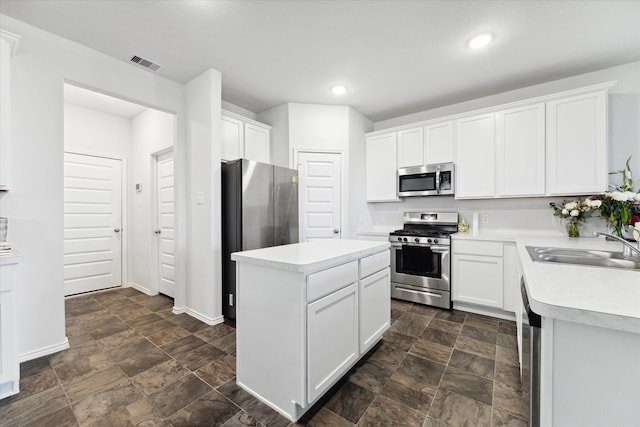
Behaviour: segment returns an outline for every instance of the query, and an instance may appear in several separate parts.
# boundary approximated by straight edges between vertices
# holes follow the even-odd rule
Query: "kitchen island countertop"
[[[391,246],[388,242],[380,242],[360,240],[332,239],[314,241],[266,248],[233,253],[231,256],[232,260],[286,270],[300,272],[313,272],[354,260],[386,250]]]

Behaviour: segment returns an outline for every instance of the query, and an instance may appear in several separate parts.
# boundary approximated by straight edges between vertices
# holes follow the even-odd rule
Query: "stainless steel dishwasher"
[[[529,427],[540,427],[540,365],[541,345],[540,338],[541,316],[533,311],[530,306],[524,278],[522,276],[520,285],[523,304],[528,317],[529,327],[529,337],[530,341],[528,358],[523,353],[523,363],[528,363],[529,373],[529,393],[530,397],[529,414]]]

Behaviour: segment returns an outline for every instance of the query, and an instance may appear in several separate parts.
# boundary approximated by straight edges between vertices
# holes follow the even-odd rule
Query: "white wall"
[[[121,158],[129,158],[131,154],[132,130],[132,123],[131,119],[126,118],[68,103],[64,103],[64,144],[65,150],[75,151],[85,154],[98,155]]]
[[[609,171],[623,169],[625,160],[632,154],[632,169],[636,177],[635,187],[637,191],[640,184],[640,134],[640,61],[628,64],[508,92],[396,118],[375,123],[375,129],[380,130],[444,116],[572,89],[609,81],[618,81],[610,91],[609,98]],[[492,200],[455,200],[451,197],[414,197],[391,203],[370,203],[374,225],[381,226],[398,227],[402,225],[402,212],[414,210],[444,209],[458,211],[470,224],[473,212],[489,215],[489,224],[480,224],[480,229],[498,231],[504,230],[521,229],[534,233],[541,232],[561,235],[565,231],[560,224],[554,223],[549,202],[560,199],[548,198],[531,198]],[[582,235],[586,235],[592,230],[605,228],[603,222],[594,218],[589,220]],[[618,177],[610,176],[610,182],[619,183]],[[360,226],[359,230],[371,229],[367,226]]]
[[[363,229],[370,228],[373,224],[373,218],[371,211],[366,203],[365,158],[365,133],[373,130],[373,122],[352,108],[349,108],[348,114],[349,124],[349,138],[347,171],[349,178],[349,184],[347,198],[348,202],[347,206],[347,210],[350,232],[348,238],[355,238],[355,234],[358,229]]]
[[[215,70],[210,69],[185,85],[185,98],[188,121],[186,125],[188,159],[190,166],[187,177],[189,191],[187,195],[188,212],[187,273],[186,306],[182,308],[178,306],[176,310],[183,310],[211,325],[223,321],[221,299],[222,292],[221,281],[221,185],[220,169],[221,161],[221,74]],[[202,193],[202,203],[198,203],[198,193]]]
[[[152,154],[159,150],[172,147],[176,132],[174,115],[151,109],[147,109],[133,118],[132,123],[132,140],[131,171],[127,189],[128,196],[129,226],[131,233],[128,250],[129,281],[153,294],[158,293],[157,282],[152,270],[156,267],[155,260],[150,259],[154,252],[152,246],[156,244],[156,237],[153,231],[157,226],[154,207],[152,205],[154,186]],[[135,191],[135,183],[141,183],[141,191]]]
[[[136,67],[20,22],[4,15],[0,15],[0,28],[22,36],[19,53],[12,60],[11,102],[12,114],[12,190],[0,197],[0,215],[9,217],[11,242],[24,254],[24,260],[16,270],[16,323],[19,327],[17,344],[21,360],[26,360],[64,348],[67,344],[65,332],[63,269],[63,153],[64,105],[63,83],[67,81],[167,111],[182,113],[182,85],[154,75]]]
[[[290,149],[330,149],[347,150],[349,141],[349,107],[345,106],[289,103],[289,139]]]

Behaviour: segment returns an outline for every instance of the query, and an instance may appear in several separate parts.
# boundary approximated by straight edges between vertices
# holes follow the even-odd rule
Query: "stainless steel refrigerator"
[[[223,314],[226,318],[236,320],[236,271],[235,262],[231,260],[230,254],[234,252],[287,244],[298,242],[298,171],[244,159],[241,159],[222,164],[222,300]]]

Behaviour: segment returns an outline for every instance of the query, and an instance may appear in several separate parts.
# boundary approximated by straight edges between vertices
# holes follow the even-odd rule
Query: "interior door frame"
[[[170,152],[173,154],[174,166],[174,246],[177,241],[177,233],[175,233],[176,225],[176,207],[175,188],[176,170],[175,151],[173,145],[169,145],[149,153],[150,169],[151,175],[150,186],[153,191],[150,191],[151,195],[150,202],[151,228],[149,237],[150,257],[149,267],[150,271],[150,287],[149,291],[154,295],[159,294],[159,270],[160,266],[159,249],[154,231],[160,227],[159,220],[158,197],[158,161],[159,157]],[[178,253],[174,249],[174,268],[177,269],[178,257]],[[177,295],[178,284],[176,279],[174,301]]]
[[[127,190],[128,186],[127,165],[127,159],[121,156],[107,155],[95,152],[82,150],[64,149],[63,153],[73,154],[117,160],[121,162],[121,187],[120,191],[121,205],[121,282],[120,287],[128,286],[128,245],[129,241],[128,236],[129,231],[127,221],[128,217]],[[64,189],[64,181],[63,186]]]
[[[340,183],[341,187],[340,210],[340,238],[344,239],[348,238],[349,234],[348,219],[346,213],[346,206],[348,190],[345,169],[345,164],[348,164],[347,154],[345,150],[337,149],[297,148],[299,147],[293,147],[293,161],[291,167],[299,171],[299,157],[300,153],[333,154],[338,154],[340,157]],[[303,212],[300,208],[301,198],[299,194],[299,219]],[[300,226],[300,232],[303,230]]]

